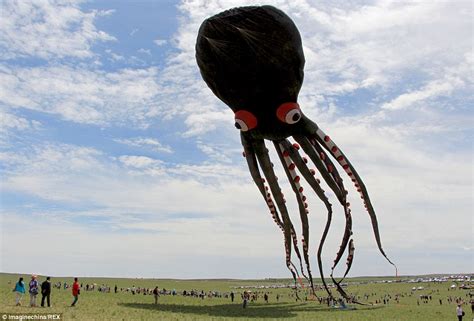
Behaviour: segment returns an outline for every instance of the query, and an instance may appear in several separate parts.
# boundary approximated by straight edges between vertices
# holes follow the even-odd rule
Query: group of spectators
[[[51,308],[51,288],[52,286],[50,277],[48,277],[40,284],[36,275],[32,275],[28,285],[28,291],[30,298],[29,307],[37,307],[37,297],[41,292],[41,307],[45,307],[45,303]],[[115,284],[114,292],[128,292],[134,294],[154,295],[155,304],[157,304],[159,295],[178,295],[178,292],[174,289],[170,291],[165,289],[160,290],[158,287],[153,288],[142,288],[133,286],[130,288],[119,288]],[[204,292],[203,290],[199,291],[195,290],[188,291],[184,290],[181,295],[202,298],[222,297],[229,298],[234,302],[235,293],[233,291],[229,293],[222,293],[214,291]],[[23,277],[20,277],[13,289],[16,295],[15,302],[16,306],[21,306],[21,301],[26,292],[26,287]],[[257,292],[245,291],[241,295],[243,302],[243,307],[246,308],[249,301],[256,301],[259,297],[261,293]],[[463,302],[462,298],[454,298],[450,296],[447,299],[448,303],[456,302],[457,306],[456,312],[458,320],[462,320],[465,313],[462,308]],[[72,286],[72,292],[73,300],[70,307],[75,306],[79,298],[81,285],[75,277]],[[330,298],[326,298],[318,297],[320,304],[327,303],[329,307],[334,304]],[[381,299],[375,302],[380,303],[388,304],[392,295],[386,295]],[[111,288],[107,285],[97,287],[99,292],[109,293]],[[412,296],[413,293],[395,294],[395,300],[398,304],[398,297]],[[432,299],[431,295],[420,295],[420,298],[426,303]],[[96,286],[95,284],[86,284],[86,291],[94,290]],[[470,302],[472,311],[474,314],[474,302],[472,293],[468,293],[471,297]],[[269,298],[268,293],[262,293],[264,299],[267,304]],[[370,296],[374,296],[377,294],[365,294],[364,297],[367,301]],[[61,289],[60,282],[53,286]],[[64,283],[64,290],[70,286]],[[275,300],[279,301],[279,295],[278,293]],[[440,306],[443,301],[439,298]]]
[[[51,282],[50,277],[46,277],[46,279],[40,284],[38,280],[36,275],[32,275],[28,287],[29,287],[28,291],[30,298],[29,307],[37,307],[37,297],[40,292],[42,296],[41,301],[41,307],[44,307],[46,302],[48,307],[51,307]],[[21,306],[21,301],[23,296],[26,292],[26,289],[23,277],[20,277],[18,281],[13,289],[16,295],[15,304],[17,306]],[[80,292],[80,285],[77,278],[74,278],[74,282],[72,288],[73,301],[71,305],[73,307],[75,306],[78,300]]]

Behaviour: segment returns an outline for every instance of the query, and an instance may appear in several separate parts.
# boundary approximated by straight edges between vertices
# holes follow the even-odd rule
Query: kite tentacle
[[[325,241],[329,231],[330,226],[332,219],[332,205],[322,189],[319,180],[314,177],[315,173],[314,170],[309,170],[305,163],[305,162],[295,147],[287,140],[281,141],[281,143],[298,169],[299,171],[312,188],[316,194],[321,200],[324,203],[327,210],[327,218],[325,227],[319,243],[317,255],[317,260],[320,274],[323,285],[326,291],[331,298],[332,294],[327,285],[325,280],[323,267],[322,262],[322,252]]]
[[[308,139],[311,145],[315,150],[317,154],[325,166],[327,171],[341,192],[340,196],[337,197],[342,206],[346,203],[346,198],[347,192],[344,187],[343,181],[339,174],[339,173],[331,160],[326,153],[318,143],[315,139],[309,138],[305,138]]]
[[[294,136],[294,138],[301,146],[316,166],[329,187],[333,190],[344,209],[345,217],[345,226],[343,238],[332,267],[331,270],[333,271],[340,260],[348,244],[350,236],[352,233],[352,220],[349,205],[346,201],[346,192],[342,183],[342,180],[334,166],[327,156],[318,144],[303,136]]]
[[[284,230],[283,223],[280,218],[278,211],[273,201],[271,194],[268,190],[268,188],[265,184],[265,179],[261,176],[258,165],[255,153],[254,148],[247,140],[242,134],[241,139],[244,150],[244,157],[245,157],[252,177],[259,190],[266,202],[271,214],[274,221],[283,232]]]
[[[310,158],[328,185],[334,193],[340,202],[342,202],[343,196],[343,190],[342,192],[332,176],[328,172],[325,164],[321,161],[320,156],[316,152],[313,146],[307,138],[303,136],[294,135],[293,137],[296,141],[302,148],[304,151]]]
[[[291,261],[292,239],[296,238],[296,234],[294,233],[294,229],[285,204],[285,200],[273,169],[272,164],[268,155],[268,149],[266,148],[263,140],[256,140],[254,143],[255,151],[259,164],[260,164],[265,177],[268,183],[282,217],[284,230],[283,231],[285,240],[286,260],[286,264],[293,276],[296,285],[297,276],[299,275],[298,271],[294,267]]]
[[[244,149],[244,157],[246,158],[251,175],[265,200],[272,216],[275,222],[284,234],[285,244],[285,248],[288,249],[286,239],[285,229],[284,224],[281,220],[278,214],[278,211],[275,206],[272,199],[271,193],[268,191],[268,187],[264,185],[265,179],[261,177],[259,170],[254,148],[245,138],[242,134],[241,136],[242,142]],[[292,274],[294,278],[296,284],[296,276],[292,269],[293,268],[297,274],[296,268],[291,261],[287,262],[287,266]]]
[[[347,268],[340,282],[346,277],[352,265],[354,255],[355,251],[354,242],[352,238],[349,243],[348,255],[346,265],[347,263]]]
[[[373,232],[380,252],[390,264],[394,266],[397,274],[397,267],[388,257],[385,253],[382,247],[377,218],[365,185],[355,169],[339,147],[332,141],[330,137],[314,124],[317,129],[314,137],[325,149],[329,151],[342,167],[353,182],[356,189],[360,194],[371,220]]]
[[[288,152],[282,144],[281,142],[274,141],[274,145],[281,162],[283,166],[288,179],[297,199],[302,227],[302,231],[303,239],[302,238],[303,255],[309,277],[308,277],[302,273],[309,282],[313,296],[315,293],[313,281],[310,265],[310,262],[308,253],[309,245],[309,225],[307,216],[309,212],[307,209],[306,196],[303,195],[303,187],[299,184],[300,179],[295,170],[295,164],[291,163]]]
[[[365,304],[359,302],[353,298],[350,297],[344,290],[341,285],[342,282],[345,278],[350,270],[350,269],[352,265],[354,254],[355,249],[353,243],[353,242],[352,238],[349,242],[348,249],[348,255],[346,264],[347,264],[346,270],[343,276],[339,281],[335,280],[332,273],[331,274],[331,278],[336,287],[337,291],[346,299],[358,304],[365,305]]]
[[[311,144],[320,156],[321,160],[325,163],[327,169],[339,187],[341,191],[343,191],[340,202],[344,209],[345,219],[345,225],[344,234],[338,251],[334,260],[333,265],[331,269],[331,278],[335,268],[344,254],[344,252],[348,245],[350,237],[352,234],[352,219],[351,212],[349,206],[351,205],[347,202],[346,195],[347,197],[347,192],[344,187],[343,181],[334,165],[331,160],[315,139],[309,139]]]

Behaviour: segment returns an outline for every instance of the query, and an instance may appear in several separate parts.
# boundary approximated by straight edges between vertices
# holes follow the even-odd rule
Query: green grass
[[[245,320],[323,320],[331,321],[340,320],[369,321],[387,320],[416,321],[457,320],[455,314],[455,303],[447,303],[447,296],[460,297],[469,303],[468,290],[448,290],[450,283],[423,283],[425,290],[412,292],[410,288],[421,284],[401,283],[374,283],[378,278],[366,278],[348,279],[347,292],[360,295],[370,294],[368,301],[362,297],[361,301],[369,303],[388,295],[393,296],[389,304],[367,305],[350,305],[356,310],[338,310],[314,301],[296,301],[292,289],[252,289],[252,291],[264,291],[269,293],[269,303],[265,303],[262,296],[255,302],[250,303],[247,309],[242,308],[239,292],[244,290],[230,288],[236,286],[273,284],[290,282],[286,280],[169,280],[147,279],[81,278],[83,285],[89,283],[106,284],[111,287],[111,293],[101,293],[96,290],[87,292],[83,289],[76,307],[69,306],[72,301],[71,290],[53,289],[51,297],[53,308],[28,308],[29,298],[27,293],[23,298],[21,307],[14,306],[15,296],[12,289],[19,276],[12,274],[0,274],[0,313],[21,313],[42,312],[63,313],[63,320]],[[180,293],[184,290],[196,290],[228,292],[232,290],[237,293],[235,303],[231,302],[230,298],[207,298],[203,299],[180,296],[160,296],[159,304],[155,305],[153,295],[133,294],[124,292],[112,293],[115,285],[126,288],[134,285],[138,287],[175,289]],[[432,295],[432,300],[427,303],[416,304],[420,294]],[[469,305],[463,305],[466,312],[465,320],[471,320],[472,316]],[[72,278],[52,278],[53,283],[58,281],[72,283]],[[396,294],[404,295],[397,304],[393,299]],[[23,275],[27,286],[30,276]],[[300,297],[305,298],[305,291],[300,291]],[[276,294],[280,295],[280,301],[276,301]],[[318,291],[318,295],[324,296],[324,292]],[[45,277],[39,277],[39,282],[43,281]],[[366,284],[357,284],[360,282],[371,282]],[[42,296],[38,295],[38,305]],[[443,304],[438,304],[441,297]]]

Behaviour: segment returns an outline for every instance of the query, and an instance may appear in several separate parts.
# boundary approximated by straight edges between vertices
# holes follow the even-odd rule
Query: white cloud
[[[255,220],[250,220],[245,216],[235,216],[231,225],[217,216],[213,219],[180,219],[144,224],[137,224],[137,232],[119,233],[101,223],[95,228],[88,228],[75,224],[65,224],[39,215],[27,220],[21,215],[9,212],[2,214],[2,258],[10,258],[2,261],[1,271],[27,272],[27,270],[45,275],[109,276],[160,277],[188,278],[192,275],[205,278],[232,277],[231,267],[250,260],[257,271],[243,272],[242,276],[253,277],[259,274],[263,279],[270,270],[272,275],[286,276],[285,269],[276,264],[269,266],[269,262],[283,264],[283,258],[266,256],[266,252],[281,249],[281,244],[278,234],[265,238],[261,238],[261,231],[255,230]],[[48,254],[52,257],[64,257],[64,249],[68,248],[68,260],[62,260],[61,264],[51,264],[44,260],[44,253],[32,252],[31,256],[25,256],[5,244],[22,244],[21,233],[13,233],[20,229],[28,234],[30,243],[49,242]],[[231,226],[242,225],[241,233],[236,234]],[[159,270],[156,269],[156,257],[168,259],[160,259]],[[267,221],[267,217],[262,216],[262,221]],[[30,265],[31,260],[36,262],[34,266]],[[86,262],[95,262],[92,266]],[[222,257],[229,258],[223,261]]]
[[[470,90],[474,90],[473,82],[471,78],[472,56],[468,54],[465,55],[465,60],[457,66],[451,66],[444,71],[442,78],[432,80],[421,89],[403,94],[389,102],[385,103],[381,106],[382,109],[393,110],[403,109],[427,100],[432,100],[442,96],[446,97],[452,95],[453,91],[466,89]]]
[[[6,134],[10,132],[10,130],[17,130],[38,129],[40,125],[39,121],[29,120],[4,111],[0,109],[0,133]]]
[[[116,142],[135,147],[138,147],[147,148],[157,152],[172,153],[173,151],[171,147],[166,145],[164,145],[157,140],[157,139],[141,137],[136,137],[138,138],[119,139],[115,139]]]
[[[412,2],[378,1],[369,5],[345,8],[341,6],[329,9],[309,8],[309,4],[304,1],[298,1],[290,6],[290,14],[296,14],[296,23],[300,27],[307,52],[306,81],[310,83],[309,92],[332,94],[351,92],[357,89],[377,86],[392,87],[413,73],[436,75],[447,66],[457,65],[470,50],[469,31],[472,25],[466,2],[457,2],[453,4],[445,2]]]
[[[91,47],[95,42],[116,40],[111,35],[96,29],[94,22],[99,16],[111,15],[112,11],[92,11],[87,13],[82,11],[79,6],[82,1],[59,1],[53,0],[32,2],[17,0],[2,3],[2,18],[0,22],[0,28],[2,32],[0,36],[0,56],[5,59],[29,56],[46,59],[63,58],[67,57],[88,58],[94,56]]]
[[[446,96],[451,94],[454,89],[456,85],[464,85],[461,81],[457,79],[453,79],[454,84],[449,82],[433,81],[429,83],[421,89],[419,90],[403,94],[399,96],[395,99],[389,102],[382,105],[381,108],[386,109],[393,110],[406,108],[413,104],[423,101],[430,98],[435,98],[439,96]]]
[[[104,51],[110,55],[110,57],[109,59],[113,61],[121,61],[125,60],[125,57],[121,55],[117,54],[113,52],[111,51],[113,50],[107,49]]]
[[[162,39],[157,39],[153,41],[157,46],[162,46],[167,44],[168,42],[168,40]]]
[[[141,49],[137,50],[138,53],[147,54],[145,55],[151,56],[151,51],[148,49],[140,48]]]
[[[7,192],[15,192],[69,205],[85,204],[92,209],[79,211],[63,210],[59,213],[49,211],[39,218],[48,225],[61,224],[63,230],[78,236],[84,226],[72,223],[81,218],[84,223],[91,217],[105,221],[110,239],[115,240],[121,237],[112,233],[128,230],[133,232],[133,239],[162,244],[173,244],[173,252],[183,256],[193,245],[198,247],[203,255],[210,252],[227,258],[229,254],[246,256],[247,246],[253,248],[247,259],[255,257],[270,259],[282,252],[281,235],[272,222],[264,203],[252,182],[244,161],[234,164],[171,164],[145,156],[123,155],[115,159],[94,149],[68,145],[44,145],[22,152],[0,154],[0,160],[9,167],[2,180],[2,189]],[[469,209],[473,202],[469,200],[471,163],[468,155],[437,154],[421,150],[414,144],[407,144],[405,136],[394,136],[393,131],[374,128],[369,124],[351,125],[341,121],[328,132],[353,162],[366,184],[377,211],[384,247],[391,257],[407,248],[420,249],[429,244],[432,252],[450,249],[450,244],[469,244],[468,225],[459,226],[459,221],[470,220]],[[360,264],[364,266],[379,255],[371,251],[375,248],[368,216],[364,213],[357,194],[347,185],[354,214],[354,235],[358,249],[364,259]],[[316,246],[322,227],[325,209],[306,186],[311,222],[312,247]],[[325,252],[325,264],[331,260],[342,234],[342,214],[336,205],[335,216]],[[280,179],[298,231],[299,225],[292,192],[288,190],[286,179]],[[96,244],[83,242],[79,250],[90,258],[95,256]],[[91,239],[102,240],[103,231],[88,231]],[[8,213],[6,226],[17,224],[8,221],[20,219],[18,215]],[[377,273],[390,273],[390,267],[382,262]],[[410,238],[410,243],[400,242],[400,235],[418,235]],[[278,162],[272,153],[279,177],[283,178]],[[453,220],[445,221],[446,213],[456,213]],[[280,268],[276,273],[285,275],[282,255]],[[407,270],[403,255],[396,263],[403,262],[400,269]],[[127,242],[127,249],[133,250],[135,241]],[[9,240],[16,240],[11,232],[4,237]],[[13,253],[2,251],[4,257],[14,257]],[[239,233],[245,233],[246,239],[239,242]],[[127,270],[118,268],[116,273],[128,274]],[[33,210],[34,216],[43,215],[41,210]],[[459,232],[446,235],[445,230],[455,230]],[[194,273],[186,269],[180,277]],[[355,267],[361,274],[366,270],[362,267]],[[234,151],[223,151],[228,158]],[[118,254],[123,255],[129,252],[120,250]],[[61,251],[61,247],[54,247],[54,251]],[[228,267],[232,274],[239,273]],[[147,250],[139,246],[136,251]],[[168,276],[177,276],[170,271]],[[451,169],[455,162],[456,170]],[[152,253],[161,253],[159,249]]]
[[[139,155],[122,155],[117,159],[106,155],[96,149],[63,144],[59,145],[45,144],[27,150],[2,153],[2,160],[10,167],[9,174],[4,176],[3,189],[35,195],[42,198],[96,204],[107,207],[127,209],[137,208],[144,209],[148,212],[156,210],[159,203],[162,210],[183,206],[189,212],[201,207],[189,203],[179,204],[179,191],[190,193],[187,197],[192,199],[203,208],[207,201],[205,195],[215,188],[211,185],[207,186],[204,182],[216,182],[221,181],[220,185],[231,181],[233,188],[238,188],[239,181],[245,180],[242,169],[234,169],[230,166],[218,165],[204,165],[168,164],[156,159]],[[214,214],[222,204],[218,202],[210,206]],[[73,187],[69,182],[74,182]]]
[[[203,143],[202,141],[198,141],[197,143],[197,147],[204,153],[209,156],[210,159],[219,163],[229,163],[231,162],[231,158],[230,158],[225,154],[228,154],[223,148],[222,146],[217,146],[209,144]]]
[[[162,165],[162,162],[158,161],[158,160],[143,156],[134,156],[124,155],[119,157],[119,159],[124,165],[137,168],[139,169],[157,165],[160,166]]]
[[[188,115],[184,123],[188,126],[188,131],[184,133],[185,138],[186,137],[204,134],[204,133],[211,132],[224,124],[226,124],[233,127],[233,116],[227,111],[208,111],[206,107],[199,103],[195,102],[196,103],[190,102],[192,105],[196,106],[195,111],[197,112],[193,112]],[[200,114],[198,111],[204,109]]]
[[[4,108],[0,107],[0,147],[5,148],[11,147],[13,144],[13,140],[18,137],[21,137],[25,132],[34,133],[41,129],[42,125],[39,121],[33,120],[18,116],[12,113],[5,111]]]
[[[159,86],[156,82],[157,69],[152,67],[147,69],[124,69],[109,73],[98,70],[89,70],[78,67],[55,66],[53,67],[16,68],[4,67],[0,69],[0,82],[2,89],[0,96],[0,102],[8,106],[25,108],[58,115],[63,119],[81,123],[100,125],[107,125],[113,122],[119,125],[127,122],[145,127],[150,123],[146,113],[156,104],[155,98],[159,91]]]

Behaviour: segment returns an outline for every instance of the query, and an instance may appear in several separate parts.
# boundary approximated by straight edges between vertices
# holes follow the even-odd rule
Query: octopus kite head
[[[308,192],[319,198],[325,205],[327,212],[326,224],[318,246],[317,259],[321,279],[327,292],[332,296],[323,275],[322,252],[332,219],[333,208],[329,198],[319,183],[324,182],[344,211],[345,225],[344,234],[331,269],[331,278],[339,293],[345,298],[349,297],[340,284],[351,268],[355,250],[353,238],[351,208],[346,196],[348,192],[337,168],[345,172],[359,194],[370,217],[376,241],[380,252],[391,263],[382,249],[376,216],[366,188],[357,172],[338,146],[313,122],[303,114],[298,103],[298,96],[303,80],[305,63],[300,34],[292,20],[280,10],[270,6],[232,8],[205,20],[199,30],[196,46],[196,57],[203,79],[218,98],[231,108],[234,113],[236,127],[240,130],[244,153],[251,175],[266,203],[274,221],[283,232],[287,266],[295,281],[300,275],[291,258],[293,249],[299,259],[301,274],[308,279],[314,294],[309,255],[310,240],[307,197],[304,192],[304,180],[309,186]],[[264,140],[271,140],[296,198],[302,227],[300,240],[293,223]],[[347,267],[343,277],[338,281],[333,276],[333,271],[347,248]],[[300,147],[306,156],[300,156]],[[290,136],[296,143],[290,142]]]
[[[286,138],[298,130],[305,118],[297,102],[297,98],[303,81],[305,63],[300,34],[294,23],[285,13],[271,6],[261,7],[243,7],[228,10],[207,19],[201,24],[196,45],[196,58],[203,78],[214,94],[232,109],[235,115],[235,126],[247,135],[257,138],[276,139]]]

